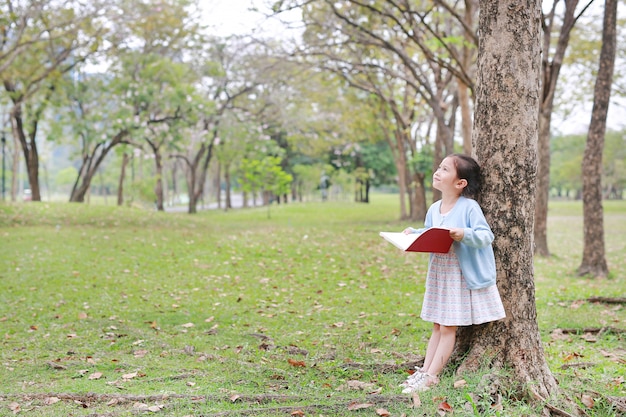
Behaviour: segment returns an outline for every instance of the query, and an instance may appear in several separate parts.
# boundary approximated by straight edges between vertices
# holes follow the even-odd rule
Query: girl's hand
[[[417,230],[411,227],[406,227],[408,228],[404,229],[403,233],[406,234],[412,234],[417,232]]]
[[[450,230],[450,235],[453,240],[459,242],[463,239],[464,235],[464,229],[462,228],[453,228],[451,229]]]

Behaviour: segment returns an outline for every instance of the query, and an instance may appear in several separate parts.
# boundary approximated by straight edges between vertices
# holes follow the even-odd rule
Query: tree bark
[[[123,157],[118,185],[117,196],[117,205],[122,206],[124,200],[123,193],[124,187],[123,189],[126,172],[126,168],[130,160],[128,155],[125,151]]]
[[[156,178],[155,191],[156,203],[156,207],[158,211],[164,211],[164,202],[163,179],[163,169],[162,156],[158,148],[154,148],[153,150],[155,158]]]
[[[494,369],[510,367],[522,395],[529,399],[546,400],[558,390],[557,382],[546,363],[537,321],[533,275],[533,228],[537,166],[538,111],[540,98],[541,52],[541,0],[480,0],[478,67],[476,90],[476,107],[473,136],[477,159],[482,166],[485,182],[480,202],[496,237],[494,244],[497,268],[497,281],[507,315],[505,319],[483,325],[461,328],[457,342],[457,353],[468,353],[457,371],[461,372],[477,369],[481,365]]]
[[[578,270],[579,275],[591,275],[595,277],[605,277],[609,274],[605,254],[602,196],[602,162],[607,116],[611,93],[616,51],[617,0],[606,0],[604,14],[602,41],[599,68],[594,91],[594,102],[588,136],[582,164],[583,192],[584,245],[582,262]]]

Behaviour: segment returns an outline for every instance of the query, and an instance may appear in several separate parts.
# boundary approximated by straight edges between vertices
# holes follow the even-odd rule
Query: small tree
[[[281,157],[268,156],[262,159],[253,160],[249,159],[243,159],[240,167],[242,187],[243,191],[253,193],[262,192],[264,204],[268,206],[268,218],[270,218],[270,212],[271,198],[282,195],[289,192],[293,178],[290,174],[286,173],[281,167]]]

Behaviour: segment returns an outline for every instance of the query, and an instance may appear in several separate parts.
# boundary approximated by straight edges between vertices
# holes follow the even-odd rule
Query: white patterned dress
[[[435,253],[431,255],[430,263],[426,281],[426,287],[420,316],[423,320],[446,326],[465,326],[485,323],[505,318],[505,312],[496,284],[486,288],[474,290],[468,289],[462,274],[458,259],[454,252],[454,243],[448,253],[442,254]],[[441,224],[446,217],[441,216]]]

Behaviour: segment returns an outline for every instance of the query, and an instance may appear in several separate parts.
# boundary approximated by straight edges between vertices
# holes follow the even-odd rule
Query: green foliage
[[[558,136],[551,139],[550,185],[553,195],[572,198],[580,196],[582,189],[582,163],[586,140],[586,135],[570,135],[566,136]],[[605,136],[605,146],[603,154],[603,164],[602,181],[606,198],[622,198],[623,192],[626,187],[626,171],[625,167],[626,153],[626,140],[624,136],[624,132],[608,131]]]
[[[0,204],[0,233],[9,242],[0,253],[0,320],[3,329],[0,376],[3,383],[0,411],[9,416],[16,407],[42,417],[104,415],[131,416],[141,412],[142,403],[169,416],[245,414],[270,417],[305,409],[307,415],[355,416],[349,404],[362,404],[365,408],[355,414],[374,415],[376,408],[386,409],[391,415],[437,415],[444,401],[456,415],[507,416],[516,417],[540,415],[538,407],[521,401],[507,371],[482,370],[478,373],[458,376],[446,368],[440,385],[421,395],[419,407],[397,387],[424,352],[432,326],[418,317],[427,266],[427,256],[399,252],[377,236],[379,230],[401,230],[405,225],[397,221],[398,196],[373,195],[369,205],[340,202],[289,204],[274,207],[272,220],[260,209],[201,212],[193,216],[136,209],[68,204]],[[626,310],[618,306],[589,301],[590,296],[619,297],[624,295],[626,263],[623,252],[626,223],[626,207],[623,201],[608,201],[606,205],[607,257],[613,277],[592,281],[575,276],[582,253],[582,204],[578,202],[552,202],[548,230],[554,257],[536,259],[535,274],[538,324],[549,364],[563,391],[573,399],[592,392],[595,407],[582,406],[588,415],[598,417],[619,415],[608,398],[626,396],[623,344]],[[489,399],[492,377],[498,377],[503,384],[500,398]],[[461,379],[467,382],[456,389],[452,385]],[[558,397],[550,403],[564,409]],[[600,333],[585,332],[594,328],[605,329]]]
[[[280,157],[267,156],[261,159],[243,159],[240,168],[242,189],[246,192],[268,192],[275,196],[279,196],[290,192],[290,187],[293,177],[282,169]]]
[[[55,177],[55,185],[62,187],[71,187],[76,179],[78,173],[77,172],[76,168],[72,167],[68,167],[59,171]]]
[[[582,135],[558,136],[551,140],[551,145],[550,184],[550,188],[556,190],[556,195],[568,197],[571,193],[575,195],[580,194],[582,187],[582,170],[581,165],[585,145],[586,137]]]

